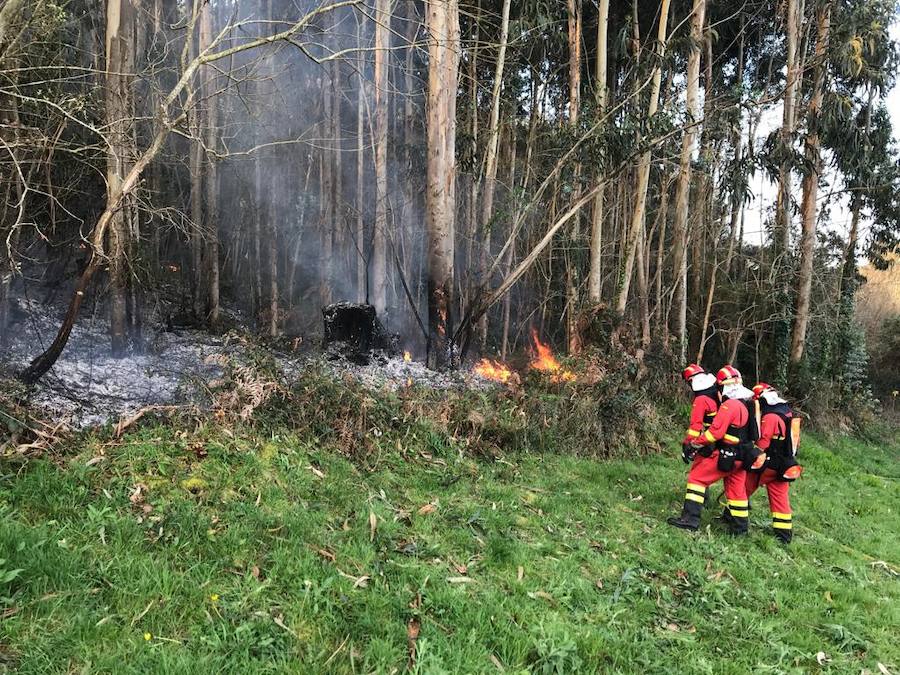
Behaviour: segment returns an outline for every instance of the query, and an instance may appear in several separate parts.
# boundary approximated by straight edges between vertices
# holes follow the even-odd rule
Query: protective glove
[[[682,450],[682,457],[685,464],[690,464],[693,460],[696,454],[696,450],[691,443],[683,443]]]

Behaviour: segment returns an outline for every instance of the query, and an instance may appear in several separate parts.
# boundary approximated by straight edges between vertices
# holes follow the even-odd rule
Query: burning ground
[[[407,351],[395,354],[380,350],[368,351],[364,363],[355,363],[330,350],[318,350],[318,339],[278,346],[264,346],[238,330],[220,336],[192,328],[163,328],[164,322],[157,319],[144,351],[118,360],[109,355],[106,315],[96,313],[77,322],[66,350],[50,372],[30,391],[29,400],[47,420],[80,429],[116,421],[150,406],[206,405],[228,377],[229,364],[248,367],[264,355],[269,367],[265,376],[288,388],[309,369],[321,370],[340,380],[350,379],[369,389],[396,392],[420,386],[435,390],[476,390],[500,384],[518,384],[519,376],[507,365],[495,361],[496,371],[485,370],[480,362],[473,370],[433,372]],[[0,356],[0,371],[12,375],[46,347],[46,340],[57,328],[59,308],[48,308],[36,302],[21,300],[14,302],[11,348]],[[230,318],[238,326],[242,319],[236,312]],[[547,368],[552,372],[554,360],[550,354]],[[543,369],[537,359],[532,367]]]

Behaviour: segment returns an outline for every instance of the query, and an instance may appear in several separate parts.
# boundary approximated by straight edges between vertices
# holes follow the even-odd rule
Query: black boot
[[[749,528],[749,505],[747,500],[733,500],[729,499],[727,508],[723,514],[723,518],[728,526],[730,535],[747,535]]]
[[[682,512],[680,516],[667,519],[667,523],[675,527],[688,530],[695,531],[699,528],[701,514],[705,498],[705,491],[702,486],[689,483],[688,485]]]
[[[773,531],[776,537],[784,544],[789,544],[792,539],[792,514],[788,513],[782,513],[772,512]]]
[[[733,515],[731,520],[728,524],[729,530],[729,534],[736,536],[743,536],[748,534],[749,526],[749,519],[746,517],[734,517]]]
[[[792,529],[774,529],[773,531],[775,536],[782,544],[786,545],[791,543],[792,539]]]

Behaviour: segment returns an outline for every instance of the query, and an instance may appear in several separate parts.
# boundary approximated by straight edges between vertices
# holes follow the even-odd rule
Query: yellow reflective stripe
[[[737,443],[741,440],[739,438],[732,435],[726,433],[724,436],[724,440],[730,443]]]
[[[773,518],[779,518],[789,520],[793,519],[792,518],[792,514],[790,513],[786,513],[772,512],[771,514]]]
[[[706,491],[706,487],[702,485],[694,483],[687,483],[687,489],[692,490],[697,490],[701,492],[705,492]]]
[[[687,432],[687,436],[692,437],[699,437],[701,432],[693,429],[689,429]]]
[[[690,500],[702,504],[705,502],[705,498],[702,496],[688,491],[685,495],[685,500]]]
[[[706,413],[706,416],[713,417],[714,417],[717,415],[717,411],[715,412],[710,412]]]
[[[792,523],[788,522],[780,522],[776,521],[771,525],[776,529],[792,529]]]
[[[728,509],[730,513],[733,517],[737,517],[744,518],[749,517],[749,511],[746,509],[736,509],[732,507]]]
[[[749,507],[749,500],[736,500],[728,499],[728,505],[736,507]]]
[[[717,440],[708,429],[705,434],[705,437],[707,441],[711,442],[715,442]]]

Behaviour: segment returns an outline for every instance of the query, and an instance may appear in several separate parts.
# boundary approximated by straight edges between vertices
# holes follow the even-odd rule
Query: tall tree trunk
[[[822,165],[820,150],[819,121],[824,91],[825,69],[825,56],[828,44],[831,4],[819,7],[817,19],[817,33],[815,53],[815,71],[812,96],[807,113],[808,132],[805,141],[805,151],[807,171],[803,184],[802,215],[802,233],[800,251],[800,268],[798,282],[796,316],[790,354],[790,363],[795,366],[800,363],[803,356],[809,319],[814,254],[815,248],[818,186]]]
[[[201,87],[202,96],[206,106],[206,114],[204,118],[205,145],[208,152],[205,170],[205,202],[203,234],[205,238],[206,292],[205,319],[212,328],[217,328],[220,320],[220,278],[218,208],[219,187],[217,161],[215,155],[218,144],[218,129],[219,119],[215,88],[215,71],[211,65],[205,65],[201,71],[202,82]],[[201,52],[211,44],[213,37],[213,10],[210,4],[205,4],[201,11],[199,41]]]
[[[501,34],[494,76],[485,166],[484,192],[482,199],[481,228],[483,228],[481,274],[489,268],[491,236],[491,222],[493,211],[497,172],[500,127],[499,123],[504,67],[509,28],[509,16],[511,0],[504,0],[502,8],[501,23]],[[488,316],[486,312],[479,325],[479,337],[481,349],[485,349],[488,330]],[[482,279],[482,286],[488,286],[490,279]]]
[[[333,203],[331,228],[334,253],[334,262],[332,272],[332,285],[336,274],[341,279],[340,288],[345,286],[344,280],[348,272],[346,254],[346,232],[344,221],[343,172],[343,156],[344,146],[343,141],[341,105],[342,99],[341,85],[342,81],[340,60],[335,59],[331,63],[331,126],[330,130],[331,146],[330,158],[332,163],[332,198]],[[340,300],[350,300],[344,294],[340,294]],[[335,51],[339,48],[336,44]]]
[[[639,231],[639,240],[636,249],[636,270],[638,298],[639,321],[641,328],[641,344],[645,349],[649,344],[651,339],[649,313],[649,294],[647,269],[645,265],[645,242],[647,235],[645,228],[642,227]]]
[[[644,226],[647,192],[650,170],[651,152],[649,148],[641,154],[638,165],[634,207],[625,243],[624,261],[616,307],[617,314],[621,317],[624,313],[629,293],[637,246],[641,239],[640,235]],[[667,36],[667,26],[670,0],[662,0],[657,36],[656,55],[657,64],[654,68],[647,115],[648,119],[652,118],[657,112],[661,82],[661,61],[666,48]]]
[[[374,83],[375,91],[374,114],[375,178],[375,211],[370,286],[372,293],[370,300],[378,313],[383,315],[387,309],[387,229],[388,187],[387,169],[388,153],[388,69],[390,54],[390,28],[391,6],[390,0],[375,0],[375,72]]]
[[[501,350],[501,359],[505,360],[507,356],[509,340],[511,305],[511,298],[509,293],[504,297],[502,309],[502,327]],[[516,179],[517,140],[515,123],[513,122],[509,127],[509,139],[510,169],[509,182],[510,190],[514,190]],[[515,246],[510,246],[507,251],[503,274],[508,276],[512,266],[515,249]]]
[[[799,21],[798,0],[786,0],[786,60],[787,66],[783,105],[783,118],[781,132],[781,142],[784,147],[782,151],[787,158],[787,150],[790,146],[794,132],[798,85],[800,75],[799,56],[797,46],[799,35]],[[775,256],[787,256],[790,248],[791,171],[791,162],[785,158],[781,163],[779,175],[779,187],[776,209]]]
[[[357,296],[358,302],[366,302],[368,298],[368,261],[365,230],[366,197],[365,190],[365,122],[367,108],[365,98],[366,87],[365,76],[365,69],[366,61],[363,49],[363,42],[364,30],[362,21],[360,17],[357,32],[357,42],[360,49],[360,53],[357,65],[358,70],[357,85],[357,125],[356,132],[357,136],[356,157],[357,161],[356,172],[356,209],[357,213],[356,226]]]
[[[273,197],[269,202],[269,210],[266,233],[267,243],[267,255],[268,291],[269,307],[267,312],[269,320],[267,330],[269,337],[277,337],[280,332],[279,276],[278,267],[278,232],[276,224],[277,202]]]
[[[683,136],[675,200],[674,235],[673,282],[676,290],[675,297],[677,322],[676,329],[680,361],[685,361],[687,350],[687,229],[689,209],[689,197],[691,185],[691,159],[696,140],[696,125],[699,121],[699,102],[698,98],[700,71],[701,49],[705,16],[706,0],[694,0],[691,19],[690,48],[687,65],[686,101],[687,125]]]
[[[472,163],[474,167],[469,182],[468,196],[463,192],[463,202],[468,197],[466,217],[463,227],[463,236],[465,244],[464,263],[465,271],[461,271],[458,281],[462,289],[459,295],[460,306],[468,307],[475,297],[477,284],[484,271],[477,269],[475,243],[478,236],[478,200],[480,188],[480,168],[477,164],[479,136],[479,95],[478,62],[480,49],[481,0],[477,0],[472,28],[471,44],[468,50],[467,78],[469,99],[469,142],[471,146]]]
[[[581,77],[582,7],[581,0],[567,0],[569,63],[569,124],[577,131],[581,102]],[[564,255],[566,273],[566,334],[568,353],[578,353],[582,347],[577,325],[579,302],[577,287],[577,273],[569,246]],[[573,199],[577,200],[580,195],[581,164],[576,163],[573,172]],[[576,246],[580,239],[579,214],[574,219],[572,230],[572,241]]]
[[[729,237],[729,244],[724,267],[725,274],[730,275],[735,250],[739,244],[738,237],[738,229],[743,208],[744,188],[747,177],[746,172],[741,172],[739,183],[736,179],[731,179]],[[734,153],[734,161],[735,171],[742,171],[743,149],[742,124],[742,117],[739,116],[733,132],[731,142]],[[739,41],[739,52],[736,79],[739,84],[743,83],[744,76],[745,54],[744,21],[742,16],[741,23],[741,35]],[[742,103],[739,92],[737,102],[738,106]]]
[[[604,190],[600,189],[596,194],[592,208],[592,217],[588,295],[591,303],[600,303],[602,290],[602,250],[604,207]],[[595,99],[598,120],[605,116],[608,95],[607,78],[608,22],[609,0],[599,0],[598,11],[597,48],[595,79]],[[595,180],[600,184],[603,179],[603,172],[597,172]]]
[[[657,217],[659,222],[659,230],[657,244],[656,267],[654,278],[655,303],[653,313],[654,327],[657,333],[661,332],[663,344],[668,348],[668,332],[665,319],[667,312],[664,308],[667,304],[664,299],[663,288],[663,273],[665,265],[666,235],[669,205],[669,194],[672,177],[664,170],[660,184],[661,198]]]
[[[406,19],[404,76],[403,173],[402,193],[403,197],[401,220],[405,242],[403,268],[407,282],[411,284],[421,266],[418,251],[420,225],[417,221],[416,212],[416,190],[414,180],[414,148],[418,141],[415,137],[415,128],[414,123],[416,112],[415,98],[414,66],[415,46],[419,23],[415,0],[406,0]],[[417,321],[419,306],[414,298],[413,306],[407,307],[406,322],[410,335],[418,330]]]
[[[13,277],[17,270],[15,254],[20,232],[20,217],[24,212],[24,190],[23,177],[18,167],[20,163],[18,156],[20,120],[18,110],[18,101],[15,95],[0,93],[0,140],[4,148],[0,152],[10,154],[9,161],[18,166],[10,172],[10,180],[5,184],[0,205],[0,354],[9,345],[10,297]],[[24,0],[9,0],[0,10],[0,70],[7,69],[9,73],[5,78],[5,87],[14,91],[17,79],[18,60],[7,55],[7,39],[24,6]]]
[[[460,39],[458,0],[429,0],[426,4],[426,22],[428,33],[427,146],[428,150],[426,204],[429,338],[428,365],[433,368],[454,364],[456,360],[453,332],[454,247],[455,214],[456,210],[455,185],[456,99],[457,94]]]
[[[134,9],[127,0],[108,0],[106,8],[106,118],[108,127],[109,149],[106,162],[108,191],[109,196],[121,191],[122,179],[128,172],[133,161],[132,134],[132,103],[129,87],[130,73],[134,71],[133,33]],[[128,269],[127,262],[128,236],[129,228],[125,218],[129,210],[124,207],[111,215],[109,230],[110,324],[111,349],[114,357],[123,357],[128,347],[127,298]]]

